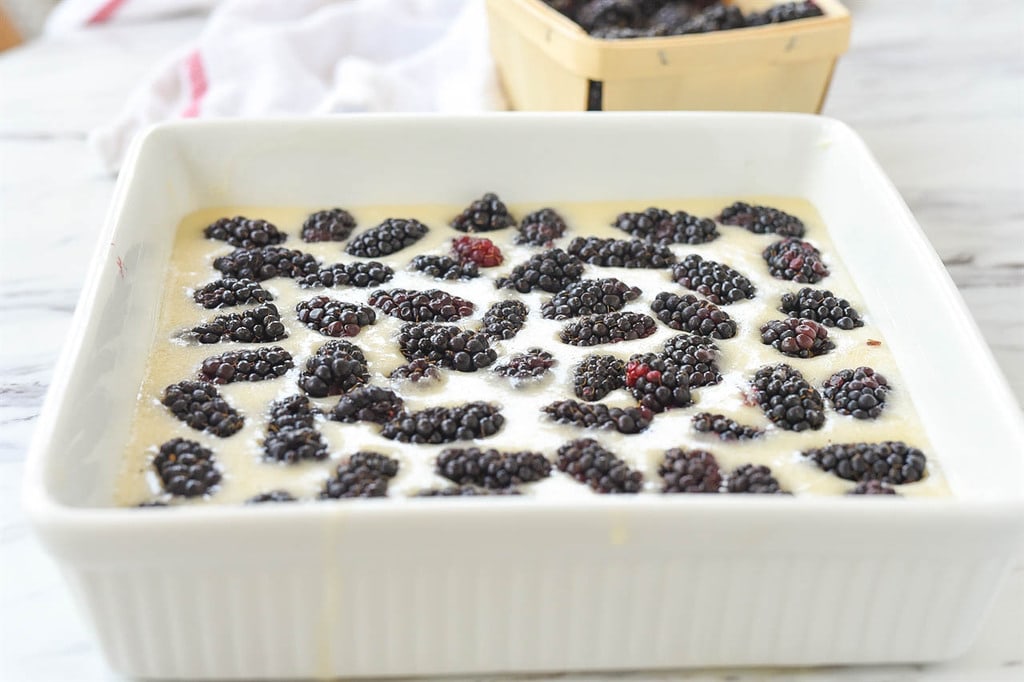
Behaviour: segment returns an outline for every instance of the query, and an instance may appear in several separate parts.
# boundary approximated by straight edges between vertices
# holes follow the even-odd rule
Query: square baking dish
[[[174,123],[155,128],[136,144],[121,175],[103,236],[38,426],[27,469],[24,499],[34,526],[82,604],[112,667],[126,675],[150,678],[220,678],[313,677],[765,665],[807,665],[934,661],[958,656],[970,643],[1024,536],[1024,427],[1019,409],[948,276],[899,196],[857,136],[837,120],[794,114],[501,114],[472,117],[388,116]],[[156,303],[178,221],[193,210],[217,206],[310,206],[435,203],[494,188],[510,203],[689,197],[770,195],[803,197],[814,203],[899,363],[954,496],[938,500],[738,496],[608,496],[560,501],[528,498],[357,500],[334,504],[185,507],[166,512],[111,508],[111,491],[158,314]]]

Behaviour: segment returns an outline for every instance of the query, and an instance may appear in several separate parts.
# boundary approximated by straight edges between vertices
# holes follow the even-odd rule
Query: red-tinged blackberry
[[[315,421],[315,416],[321,412],[312,404],[306,396],[300,395],[294,395],[286,398],[277,400],[270,405],[268,430],[273,432],[291,429],[313,428]]]
[[[403,400],[391,390],[376,386],[363,386],[355,389],[341,396],[332,413],[332,419],[340,422],[351,423],[363,421],[382,424],[393,419],[403,412],[404,406]]]
[[[546,374],[556,362],[552,354],[539,348],[530,348],[527,352],[514,354],[504,363],[493,367],[496,373],[514,380],[522,380],[539,378]]]
[[[491,306],[483,316],[481,332],[490,340],[507,340],[512,338],[522,329],[525,324],[528,313],[528,309],[523,302],[515,300],[506,300],[497,302]]]
[[[663,347],[663,353],[685,372],[688,378],[688,383],[691,388],[715,384],[720,382],[722,378],[717,362],[718,356],[718,350],[716,345],[706,337],[692,334],[681,334],[667,340]]]
[[[300,251],[276,246],[269,246],[260,248],[234,250],[230,254],[216,258],[213,263],[213,267],[228,277],[261,281],[276,277],[297,278],[316,273],[321,264],[311,255]]]
[[[642,212],[626,212],[619,215],[612,225],[636,238],[664,246],[671,244],[687,244],[694,245],[708,243],[718,238],[719,234],[714,221],[692,215],[683,211],[673,213],[659,208],[651,207]]]
[[[704,10],[689,20],[678,29],[678,34],[686,34],[703,33],[741,28],[746,27],[746,22],[741,10],[737,7],[715,4]]]
[[[234,247],[249,249],[279,244],[286,240],[286,234],[278,230],[276,226],[262,219],[251,219],[240,216],[222,218],[207,226],[203,231],[206,238],[225,242]]]
[[[452,407],[432,407],[417,412],[405,413],[386,423],[380,433],[383,437],[402,442],[437,444],[459,440],[470,440],[492,436],[500,430],[505,420],[498,406],[481,401],[477,401]]]
[[[747,15],[747,26],[758,26],[775,23],[779,23],[808,18],[822,16],[823,12],[812,0],[805,0],[794,2],[787,2],[771,6],[765,12],[754,12]]]
[[[865,325],[860,314],[846,299],[836,297],[830,290],[817,290],[806,287],[799,290],[796,294],[788,293],[782,296],[779,310],[791,317],[809,319],[829,327],[836,327],[843,330],[848,330]]]
[[[475,263],[479,268],[495,267],[501,264],[504,258],[500,250],[490,239],[472,237],[467,235],[452,240],[452,252],[461,263]]]
[[[591,402],[600,400],[607,396],[610,392],[625,386],[625,363],[619,358],[609,355],[590,355],[574,368],[574,394],[583,401]]]
[[[294,366],[292,355],[279,346],[257,348],[251,350],[231,351],[208,358],[202,362],[199,374],[200,379],[218,384],[223,384],[242,381],[260,381],[281,377]]]
[[[668,292],[662,292],[657,294],[650,307],[660,321],[673,329],[694,333],[713,338],[724,339],[732,338],[736,333],[738,327],[728,314],[709,301],[699,299],[691,294],[678,295]]]
[[[194,429],[211,433],[220,437],[228,437],[240,430],[244,423],[243,417],[221,397],[216,388],[204,382],[186,380],[167,386],[162,397],[162,403],[169,408],[174,416]]]
[[[154,458],[153,463],[166,491],[174,495],[186,497],[195,497],[205,495],[213,490],[221,480],[221,474],[217,467],[213,452],[196,441],[179,438],[174,438],[160,446],[158,454]]]
[[[615,278],[604,278],[592,280],[585,280],[572,284],[564,290],[556,294],[541,307],[542,316],[548,319],[561,320],[588,315],[609,313],[619,311],[629,302],[639,297],[642,292],[639,288],[630,286]]]
[[[476,263],[470,262],[461,263],[447,256],[429,255],[418,255],[411,261],[410,266],[415,270],[437,279],[452,280],[462,279],[466,280],[475,278],[479,276],[479,269]]]
[[[205,309],[212,309],[237,306],[258,303],[262,303],[273,300],[273,296],[255,281],[247,279],[223,278],[205,285],[196,290],[193,295],[194,300]]]
[[[371,307],[341,301],[324,296],[318,296],[301,302],[296,305],[297,319],[308,327],[326,336],[339,337],[345,336],[349,337],[357,335],[363,327],[374,324],[377,316]]]
[[[450,325],[426,323],[412,323],[403,326],[398,336],[399,349],[408,360],[422,359],[464,372],[472,372],[492,364],[497,359],[497,354],[489,345],[487,336],[482,333],[466,330]]]
[[[716,305],[725,305],[746,299],[755,298],[756,289],[749,279],[728,265],[704,258],[697,254],[690,254],[685,257],[682,262],[672,267],[672,278],[681,285],[698,293]]]
[[[790,317],[783,320],[771,320],[765,323],[760,329],[762,343],[771,346],[784,355],[801,358],[809,358],[823,355],[835,348],[835,344],[828,338],[828,332],[826,327],[812,320],[795,318]]]
[[[328,453],[327,446],[319,432],[313,428],[290,428],[276,431],[268,430],[263,445],[265,459],[291,464],[311,460],[321,460],[327,457]]]
[[[702,412],[693,416],[692,425],[697,432],[716,434],[720,440],[729,442],[734,441],[745,441],[761,437],[764,433],[764,429],[743,425],[723,415]]]
[[[281,320],[279,312],[275,305],[267,303],[249,310],[215,317],[212,321],[198,325],[191,329],[191,333],[199,343],[206,344],[218,343],[226,340],[247,343],[266,343],[286,338],[288,334]]]
[[[845,494],[850,495],[879,495],[900,496],[900,494],[893,488],[877,480],[867,480],[859,483]]]
[[[770,274],[776,278],[802,283],[816,283],[831,273],[821,259],[821,255],[817,248],[808,242],[793,238],[787,238],[769,245],[765,250],[762,255],[768,266]]]
[[[477,496],[517,496],[522,495],[521,491],[512,488],[506,489],[487,489],[469,485],[461,485],[442,488],[424,489],[417,492],[414,497],[423,498],[450,497]]]
[[[367,261],[342,264],[334,264],[322,267],[314,273],[307,275],[298,279],[299,286],[303,288],[326,288],[348,286],[363,288],[380,285],[392,279],[395,272],[388,266],[377,261]]]
[[[322,398],[331,395],[339,395],[367,382],[368,378],[368,371],[365,357],[360,349],[353,344],[343,340],[328,341],[308,359],[298,381],[300,388],[311,397]]]
[[[599,29],[615,28],[637,28],[643,19],[641,4],[636,0],[590,0],[576,12],[575,21],[589,33]]]
[[[468,448],[447,448],[438,455],[436,466],[436,473],[458,484],[465,485],[470,484],[490,489],[506,489],[512,486],[533,482],[548,477],[551,472],[551,464],[543,454],[529,451],[503,452],[493,449],[484,450],[474,447]]]
[[[646,408],[655,413],[662,412],[673,407],[686,407],[692,403],[686,372],[667,357],[650,353],[632,356],[625,367],[625,385],[641,407]]]
[[[350,255],[367,258],[377,258],[390,255],[410,246],[420,240],[428,231],[427,226],[415,219],[398,219],[392,218],[384,221],[379,225],[358,235],[350,241],[345,250]]]
[[[473,202],[450,222],[450,226],[460,232],[475,233],[493,231],[515,226],[516,222],[505,205],[495,193],[486,193],[479,199]]]
[[[807,382],[799,371],[785,364],[778,364],[758,369],[751,384],[754,397],[767,417],[780,428],[792,431],[816,430],[821,428],[825,422],[824,401],[820,393]]]
[[[776,234],[782,237],[802,237],[805,232],[804,223],[798,218],[782,211],[768,206],[752,205],[742,202],[736,202],[721,211],[718,220],[722,224],[741,227],[753,233],[760,234]]]
[[[858,419],[874,419],[880,415],[885,406],[888,392],[890,388],[886,378],[869,367],[862,366],[855,369],[846,369],[838,371],[825,381],[822,392],[827,399],[831,402],[838,413],[852,416]]]
[[[415,383],[422,382],[437,382],[442,378],[441,371],[435,363],[424,359],[414,359],[406,364],[396,367],[389,375],[390,379],[407,380]]]
[[[900,485],[920,481],[925,475],[927,459],[924,453],[920,450],[900,441],[888,441],[875,443],[842,443],[805,451],[801,453],[815,462],[822,470],[833,473],[843,479],[858,482],[874,480],[893,485]]]
[[[629,408],[610,407],[602,403],[586,403],[573,400],[559,400],[544,406],[541,410],[556,422],[588,428],[613,429],[624,434],[632,434],[639,433],[647,429],[651,422],[652,414],[651,410],[643,407]]]
[[[520,224],[519,229],[514,241],[517,244],[521,244],[544,247],[550,247],[554,240],[562,237],[566,229],[566,224],[563,218],[554,210],[550,208],[543,208],[524,217]]]
[[[296,499],[290,492],[283,490],[274,490],[261,493],[246,499],[245,504],[281,503],[297,501]]]
[[[604,267],[614,267],[658,269],[670,267],[675,261],[675,256],[668,247],[635,239],[631,240],[605,239],[594,237],[577,237],[571,241],[567,247],[568,253],[586,263]]]
[[[782,490],[781,486],[772,473],[770,468],[763,465],[746,464],[737,468],[726,477],[726,490],[730,493],[765,494],[790,494]]]
[[[720,469],[712,453],[704,450],[688,450],[673,448],[666,451],[658,472],[664,481],[662,493],[719,493],[723,478]]]
[[[438,289],[419,291],[397,288],[388,290],[378,290],[371,293],[368,300],[369,304],[377,308],[386,314],[406,322],[453,322],[473,314],[475,307],[472,302]]]
[[[364,451],[360,451],[352,455],[346,463],[339,466],[336,475],[326,481],[324,488],[320,495],[321,499],[332,499],[366,497],[383,497],[387,495],[388,482],[397,474],[399,464],[397,460],[379,453]]]
[[[308,216],[301,229],[301,239],[306,242],[344,241],[349,238],[356,226],[356,222],[353,216],[346,210],[338,208],[315,212]]]
[[[571,441],[559,448],[556,465],[559,470],[566,473],[579,482],[587,485],[596,492],[604,494],[619,493],[633,494],[641,492],[643,478],[641,473],[632,469],[621,459],[593,439],[585,438]]]
[[[617,312],[603,315],[594,315],[585,317],[565,325],[560,332],[560,338],[563,343],[578,346],[591,346],[601,344],[608,344],[645,338],[654,333],[657,328],[656,322],[648,315],[631,312]]]
[[[536,288],[552,293],[560,292],[571,284],[580,280],[584,269],[583,263],[579,259],[563,250],[555,248],[533,256],[525,262],[514,267],[509,276],[497,279],[495,284],[500,288],[511,288],[521,293],[527,293]]]

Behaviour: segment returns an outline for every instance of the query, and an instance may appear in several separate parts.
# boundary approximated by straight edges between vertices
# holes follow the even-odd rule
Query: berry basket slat
[[[824,16],[770,25],[682,36],[609,40],[591,37],[580,26],[539,0],[488,0],[491,46],[510,106],[518,110],[742,110],[818,112],[824,103],[836,61],[849,45],[850,15],[838,0],[816,0]],[[733,3],[745,11],[761,9],[767,4],[756,0],[742,0]]]

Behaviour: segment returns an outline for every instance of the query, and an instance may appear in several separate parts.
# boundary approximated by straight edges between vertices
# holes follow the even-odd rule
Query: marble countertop
[[[79,293],[114,184],[86,146],[86,133],[115,114],[136,82],[170,50],[194,36],[202,22],[180,18],[159,25],[100,29],[81,35],[35,42],[0,55],[0,680],[113,680],[56,570],[32,536],[18,503],[26,449]],[[1020,239],[1024,207],[1024,5],[1016,0],[987,0],[984,4],[846,0],[854,16],[853,44],[837,69],[825,113],[850,123],[863,137],[900,190],[954,279],[1017,399],[1024,405],[1024,239]],[[714,680],[1018,680],[1024,677],[1024,554],[998,596],[978,641],[965,657],[944,665],[796,671],[723,671],[649,675],[614,675],[607,678]]]

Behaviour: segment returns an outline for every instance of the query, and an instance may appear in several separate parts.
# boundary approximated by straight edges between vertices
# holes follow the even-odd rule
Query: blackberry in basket
[[[381,432],[383,437],[402,442],[439,444],[459,440],[470,440],[492,436],[500,430],[505,420],[498,406],[480,401],[476,401],[452,407],[432,407],[416,412],[404,413],[385,424]]]
[[[241,216],[221,218],[204,228],[204,236],[208,239],[223,241],[234,247],[249,249],[279,244],[286,240],[286,235],[275,226],[267,221],[259,219],[251,219]]]
[[[802,0],[804,1],[789,2],[773,5],[763,12],[752,12],[746,17],[747,26],[759,26],[768,24],[779,23],[815,17],[823,15],[823,11],[811,0]]]
[[[638,298],[642,292],[639,288],[630,286],[615,278],[604,278],[593,280],[583,280],[573,284],[555,295],[541,307],[542,316],[549,319],[559,320],[590,315],[616,312],[620,310],[629,302]]]
[[[555,248],[533,256],[525,262],[514,267],[509,276],[497,279],[495,284],[500,288],[511,288],[521,293],[527,293],[537,288],[551,293],[560,292],[571,284],[580,280],[584,268],[581,260],[563,250]]]
[[[356,222],[353,216],[346,210],[339,208],[335,208],[311,213],[301,227],[301,239],[306,242],[344,241],[350,237],[356,226]]]
[[[713,338],[728,339],[736,335],[737,325],[728,314],[709,301],[699,299],[691,294],[678,295],[668,292],[662,292],[657,294],[650,307],[660,321],[673,329],[690,332]]]
[[[427,226],[414,219],[403,219],[389,218],[377,226],[358,235],[350,241],[345,250],[349,255],[366,258],[378,258],[390,255],[411,246],[421,239],[428,231]]]
[[[678,34],[686,34],[703,33],[741,28],[746,27],[746,21],[740,9],[734,6],[715,4],[705,9],[682,25],[678,30]]]
[[[276,246],[247,249],[236,249],[227,255],[216,258],[212,265],[226,277],[262,281],[276,277],[299,278],[315,273],[320,267],[320,263],[312,255],[299,251]]]
[[[556,465],[559,470],[566,473],[579,482],[587,485],[597,493],[606,494],[618,493],[635,494],[641,491],[643,478],[641,473],[632,469],[621,459],[593,439],[586,438],[571,441],[560,447],[558,451]]]
[[[349,286],[363,288],[380,285],[392,279],[395,272],[388,266],[376,261],[341,264],[334,264],[321,267],[314,273],[306,275],[298,279],[299,286],[305,288],[325,288]]]
[[[874,443],[863,442],[835,444],[802,452],[823,470],[834,474],[844,479],[857,482],[873,480],[888,484],[900,485],[920,481],[926,474],[927,456],[919,449],[900,441],[887,441]]]
[[[211,492],[221,480],[221,474],[217,467],[213,452],[195,441],[175,437],[161,445],[153,463],[166,491],[176,496],[191,497],[203,496]]]
[[[569,254],[588,264],[604,267],[621,267],[635,269],[645,268],[650,269],[669,268],[675,261],[675,256],[667,246],[651,243],[637,239],[630,240],[604,239],[593,237],[577,237],[570,242],[567,248]]]
[[[255,281],[247,279],[223,278],[202,286],[194,292],[193,297],[196,302],[204,308],[211,309],[230,307],[266,302],[273,300],[273,296]]]
[[[350,342],[342,340],[334,340],[326,343],[318,349],[314,355],[307,359],[304,369],[298,380],[299,387],[311,397],[322,398],[331,395],[339,395],[367,382],[369,376],[365,356],[359,348]]]
[[[243,417],[221,397],[216,388],[204,382],[187,380],[173,384],[165,388],[161,401],[175,417],[192,428],[201,431],[206,431],[220,437],[228,437],[240,430],[244,423]]]
[[[377,316],[371,307],[341,301],[325,296],[318,296],[298,303],[296,307],[297,319],[306,326],[326,336],[339,337],[349,337],[357,335],[363,327],[374,324]]]
[[[438,474],[460,485],[473,485],[491,489],[506,489],[512,486],[536,481],[548,477],[551,472],[551,464],[542,453],[529,451],[504,452],[493,449],[482,449],[475,447],[468,448],[447,448],[438,455],[436,469]]]
[[[885,406],[888,392],[890,388],[886,378],[869,367],[863,366],[854,369],[846,369],[838,371],[825,381],[822,393],[831,402],[838,413],[860,419],[874,419],[880,415]]]
[[[681,285],[700,294],[712,303],[719,305],[724,305],[755,297],[756,289],[747,277],[725,264],[703,258],[697,254],[690,254],[672,268],[672,278]]]
[[[742,202],[737,202],[722,209],[718,219],[722,224],[741,227],[753,233],[760,234],[776,234],[782,237],[803,237],[805,230],[804,223],[798,218],[782,211],[768,206],[752,205]]]
[[[630,312],[618,312],[601,315],[594,315],[585,317],[565,325],[560,332],[560,338],[563,343],[578,346],[589,346],[616,343],[644,338],[654,333],[658,327],[652,317],[643,314]]]
[[[473,233],[499,230],[515,226],[515,221],[502,201],[493,193],[486,193],[479,199],[473,202],[462,212],[450,221],[450,226],[461,232]]]
[[[574,369],[574,375],[573,382],[575,395],[581,400],[590,402],[600,400],[607,396],[610,392],[625,386],[625,362],[618,358],[610,355],[589,355],[578,365]]]
[[[453,322],[473,314],[475,307],[472,302],[438,289],[419,291],[398,288],[387,290],[377,290],[370,294],[368,302],[383,313],[406,322]]]
[[[651,422],[652,414],[651,410],[643,407],[631,408],[610,407],[602,403],[586,403],[573,400],[559,400],[545,406],[541,410],[555,422],[587,428],[612,429],[624,434],[640,433],[648,428]]]
[[[281,321],[278,309],[272,303],[267,303],[240,313],[232,313],[216,317],[211,321],[192,327],[191,333],[199,343],[206,344],[218,343],[226,340],[247,343],[262,343],[276,341],[287,337],[288,333]]]
[[[566,229],[566,224],[563,218],[554,210],[550,208],[544,208],[529,214],[522,219],[519,229],[514,241],[517,244],[523,244],[544,247],[550,247],[553,241],[562,237]]]
[[[712,453],[704,450],[687,450],[679,448],[673,448],[666,451],[658,472],[664,481],[662,493],[718,493],[723,480],[721,471]]]
[[[803,377],[799,371],[784,363],[758,369],[751,384],[753,396],[767,417],[776,425],[783,429],[793,431],[816,430],[821,428],[825,421],[823,397]]]
[[[291,354],[279,346],[271,346],[249,350],[231,351],[205,359],[200,367],[199,378],[212,383],[221,384],[243,381],[261,381],[281,377],[294,366]]]
[[[702,244],[715,240],[719,235],[715,222],[706,218],[701,218],[682,211],[672,213],[663,209],[652,207],[642,212],[628,212],[620,214],[612,225],[636,238],[664,246],[672,244]]]
[[[641,3],[637,0],[591,0],[584,4],[576,11],[574,20],[585,30],[589,33],[602,29],[617,28],[637,28],[644,18]]]

